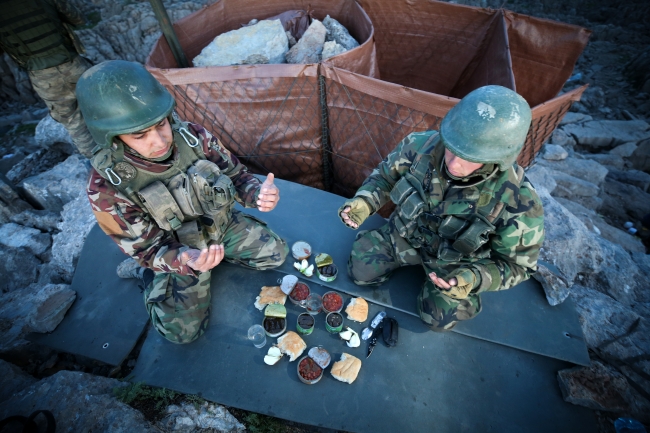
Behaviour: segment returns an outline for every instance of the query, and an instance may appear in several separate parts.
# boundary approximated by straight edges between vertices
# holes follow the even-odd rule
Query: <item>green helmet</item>
[[[478,163],[496,163],[501,170],[506,170],[514,163],[524,144],[531,122],[532,114],[528,103],[517,93],[507,88],[495,85],[490,85],[476,89],[467,95],[447,113],[441,123],[440,130],[440,135],[443,145],[455,155],[467,161]]]
[[[119,60],[101,62],[86,71],[77,81],[76,92],[78,103],[88,129],[101,148],[110,148],[115,136],[139,131],[156,124],[171,114],[175,104],[173,97],[143,66],[137,63]]]

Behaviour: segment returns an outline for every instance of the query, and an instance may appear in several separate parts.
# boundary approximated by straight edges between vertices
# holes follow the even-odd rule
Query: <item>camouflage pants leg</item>
[[[433,331],[447,331],[453,328],[458,321],[468,320],[473,318],[480,313],[482,308],[480,295],[476,294],[471,294],[465,299],[455,299],[447,296],[429,280],[425,282],[417,300],[417,306],[420,317]]]
[[[155,273],[152,280],[148,281],[145,275],[145,289],[144,294],[145,304],[153,326],[155,330],[168,340],[174,343],[188,343],[194,341],[206,331],[209,320],[211,304],[210,282],[211,272],[203,272],[198,277],[168,273]]]
[[[53,119],[64,125],[68,131],[75,145],[81,154],[89,158],[92,156],[92,150],[95,145],[94,141],[87,128],[77,102],[75,91],[78,78],[91,66],[90,62],[81,56],[77,56],[73,61],[64,63],[58,66],[40,70],[30,71],[29,74],[32,85],[37,94],[43,99]]]
[[[267,227],[264,222],[252,216],[233,210],[231,219],[225,230],[223,243],[225,252],[225,261],[238,264],[251,269],[262,270],[278,267],[284,262],[288,253],[288,247],[285,241]]]
[[[361,231],[357,234],[348,263],[348,274],[357,285],[377,285],[387,281],[392,272],[402,266],[417,265],[422,264],[419,252],[393,230],[389,223],[379,229],[367,231]]]
[[[198,277],[181,275],[170,273],[155,273],[152,280],[145,277],[145,304],[153,325],[157,332],[170,341],[176,343],[188,343],[195,340],[204,333],[208,326],[211,307],[210,272],[203,272]],[[224,234],[225,260],[253,269],[262,270],[281,266],[289,252],[285,241],[267,227],[266,224],[255,218],[235,210]]]

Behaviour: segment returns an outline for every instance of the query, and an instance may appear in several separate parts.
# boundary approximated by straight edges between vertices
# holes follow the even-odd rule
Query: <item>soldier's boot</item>
[[[131,278],[135,278],[143,280],[145,271],[148,269],[143,267],[142,267],[132,258],[128,258],[119,264],[116,269],[117,274],[120,278],[124,278],[126,279]]]

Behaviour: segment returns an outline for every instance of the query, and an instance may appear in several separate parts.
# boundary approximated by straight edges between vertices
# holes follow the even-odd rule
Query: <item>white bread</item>
[[[282,292],[279,286],[263,286],[261,290],[260,295],[256,297],[255,306],[258,310],[263,310],[266,305],[274,303],[278,303],[284,305],[286,301],[287,295]]]
[[[340,381],[350,384],[356,380],[362,364],[361,360],[347,353],[342,353],[340,360],[333,364],[331,369],[331,373],[334,378]]]
[[[349,304],[346,308],[345,312],[347,313],[347,319],[358,322],[363,322],[367,320],[368,314],[368,304],[366,300],[362,298],[352,298]]]
[[[289,355],[290,359],[288,360],[293,361],[299,357],[307,347],[306,343],[302,339],[298,334],[292,331],[288,331],[287,333],[282,336],[278,338],[277,343],[278,348],[285,354]]]

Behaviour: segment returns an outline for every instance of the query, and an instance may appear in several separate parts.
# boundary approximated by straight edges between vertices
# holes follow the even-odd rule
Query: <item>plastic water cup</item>
[[[266,344],[266,334],[262,325],[257,324],[252,326],[248,330],[248,339],[253,343],[256,348],[263,348]]]
[[[304,306],[309,314],[316,315],[322,311],[322,297],[316,293],[312,293],[304,300]]]

